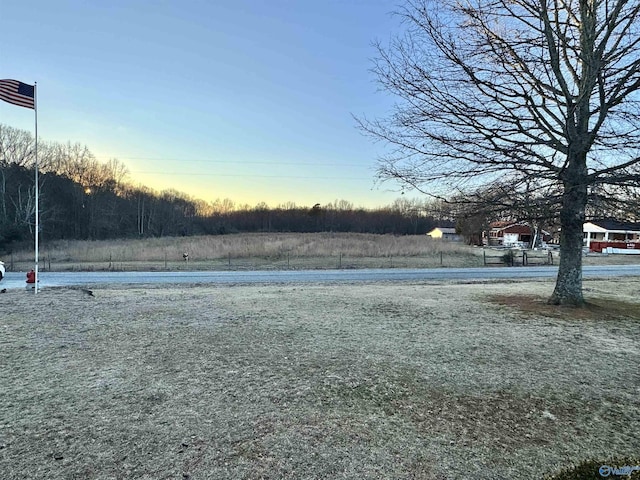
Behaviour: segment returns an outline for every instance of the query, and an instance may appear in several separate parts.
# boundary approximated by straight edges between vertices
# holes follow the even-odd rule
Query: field
[[[424,268],[445,266],[481,266],[483,262],[482,251],[462,244],[433,240],[425,236],[403,236],[343,233],[314,233],[306,234],[267,233],[263,234],[243,234],[191,237],[98,241],[71,241],[43,242],[40,255],[40,264],[43,269],[52,271],[71,270],[190,270],[343,268],[370,268],[409,267]],[[33,248],[29,246],[24,250],[11,253],[2,258],[12,271],[25,271],[33,266]],[[188,262],[183,257],[183,253],[188,253]]]
[[[590,308],[577,311],[544,305],[553,287],[553,281],[530,282],[192,286],[175,288],[92,286],[93,296],[80,289],[44,289],[36,296],[21,290],[0,294],[0,470],[3,479],[438,479],[536,479],[586,458],[636,455],[640,450],[640,305],[637,301],[640,279],[584,281]]]
[[[177,237],[99,241],[70,241],[42,242],[40,248],[40,269],[44,271],[61,271],[196,270],[300,269],[479,267],[486,265],[504,265],[502,258],[506,251],[473,247],[459,243],[434,240],[423,235],[403,236],[344,233],[317,233],[301,234],[279,233],[261,233],[190,237]],[[1,257],[10,271],[27,271],[33,267],[33,247],[29,245],[24,249],[5,254]],[[621,255],[616,256],[592,255],[583,258],[586,265],[640,262],[640,258]],[[546,251],[529,252],[530,264],[547,263],[548,255]],[[559,261],[558,251],[551,254],[555,264]],[[188,262],[183,258],[184,253],[188,253]],[[517,261],[523,252],[516,252]]]

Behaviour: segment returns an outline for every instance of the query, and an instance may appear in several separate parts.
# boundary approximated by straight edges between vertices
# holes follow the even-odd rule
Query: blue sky
[[[394,185],[375,186],[376,159],[385,148],[358,132],[352,115],[385,116],[394,100],[379,91],[370,70],[375,51],[371,44],[376,38],[385,43],[400,26],[397,18],[389,14],[397,8],[398,0],[177,0],[165,1],[119,0],[104,2],[81,0],[0,1],[0,77],[38,84],[38,123],[40,139],[85,144],[102,162],[115,157],[130,169],[130,182],[159,190],[173,188],[205,200],[228,197],[239,204],[265,202],[273,206],[290,201],[304,206],[344,199],[367,208],[389,204],[399,196]],[[0,123],[33,131],[33,113],[0,101]]]

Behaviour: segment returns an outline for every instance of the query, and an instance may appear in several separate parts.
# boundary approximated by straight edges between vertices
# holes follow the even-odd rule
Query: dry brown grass
[[[185,237],[164,237],[160,238],[100,241],[58,241],[42,247],[43,255],[55,261],[103,262],[114,261],[162,261],[166,258],[181,260],[183,252],[188,252],[192,260],[226,259],[230,255],[235,258],[258,257],[282,257],[288,254],[298,257],[329,257],[341,254],[345,256],[366,256],[375,257],[420,255],[444,252],[454,252],[469,251],[464,245],[458,243],[437,241],[425,236],[402,236],[346,233],[312,233],[306,234],[267,233]],[[16,254],[16,260],[21,260],[25,254],[28,260],[32,254],[28,251]]]
[[[640,281],[632,278],[617,281],[585,281],[589,300],[596,305],[617,298],[627,313],[605,319],[560,317],[506,301],[522,291],[539,299],[550,295],[554,282],[433,283],[312,285],[187,286],[174,288],[93,286],[94,298],[77,289],[44,289],[36,296],[19,290],[0,295],[3,314],[0,320],[0,467],[2,479],[326,479],[535,479],[587,458],[635,455],[640,449],[640,373],[640,319],[633,303]]]
[[[100,241],[68,241],[44,242],[40,250],[40,268],[49,271],[79,271],[128,270],[147,271],[162,270],[289,269],[473,267],[484,266],[483,253],[488,265],[504,265],[505,250],[487,249],[472,247],[460,243],[435,240],[423,235],[403,236],[346,233],[256,233],[191,237],[177,237]],[[10,271],[25,271],[33,267],[33,250],[29,248],[2,257]],[[639,263],[640,257],[620,255],[589,255],[583,259],[584,265],[621,264]],[[546,264],[547,251],[528,251],[529,264]],[[522,252],[516,252],[516,264],[522,264]],[[553,251],[554,264],[559,262],[558,251]],[[189,263],[182,260],[185,252],[189,253]]]
[[[348,268],[430,267],[443,266],[480,266],[482,262],[481,251],[462,244],[436,240],[423,236],[403,236],[343,233],[312,233],[308,234],[264,233],[190,237],[169,237],[133,240],[89,241],[59,241],[41,245],[42,268],[54,271],[67,270],[207,270],[211,269]],[[28,250],[14,253],[4,260],[14,270],[25,270],[33,261],[33,251]],[[189,263],[183,262],[183,255],[186,251],[189,255]]]

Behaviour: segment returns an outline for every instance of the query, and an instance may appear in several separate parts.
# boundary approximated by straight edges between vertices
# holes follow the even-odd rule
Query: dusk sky
[[[100,162],[116,157],[130,169],[130,184],[141,184],[158,190],[173,188],[206,201],[229,198],[239,204],[265,202],[272,206],[289,201],[304,206],[344,199],[358,206],[373,207],[385,205],[399,197],[396,184],[374,185],[376,160],[385,147],[360,133],[352,116],[382,117],[389,112],[394,100],[380,92],[371,71],[374,39],[386,43],[401,28],[398,18],[391,15],[399,0],[178,0],[166,1],[118,0],[103,2],[76,0],[15,2],[0,0],[0,52],[1,78],[11,78],[32,84],[37,81],[39,139],[49,141],[80,143],[89,147]],[[33,111],[0,102],[0,123],[34,132]]]

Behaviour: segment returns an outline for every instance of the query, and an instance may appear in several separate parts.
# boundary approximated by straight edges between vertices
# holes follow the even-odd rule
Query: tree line
[[[458,193],[445,198],[424,200],[400,198],[388,206],[372,209],[357,207],[347,200],[338,200],[324,205],[300,206],[290,202],[273,207],[263,203],[254,206],[237,204],[228,198],[207,202],[175,190],[156,191],[129,183],[127,167],[115,159],[100,163],[87,147],[81,144],[39,143],[38,159],[40,175],[40,234],[43,241],[66,239],[73,240],[225,234],[245,232],[348,232],[405,235],[424,234],[436,227],[453,227],[471,244],[482,244],[482,237],[492,221],[507,220],[528,223],[533,230],[557,231],[561,196],[556,188],[542,188],[535,182],[521,183],[497,182],[471,193]],[[35,232],[34,141],[31,133],[0,124],[0,253],[33,242]],[[640,195],[636,189],[591,188],[587,216],[591,218],[613,217],[621,220],[640,221]]]
[[[425,202],[401,199],[386,207],[371,209],[360,208],[345,200],[339,200],[325,205],[301,206],[291,203],[271,207],[264,203],[255,206],[239,205],[228,199],[205,202],[175,190],[156,191],[147,187],[132,185],[128,180],[127,167],[116,159],[100,163],[86,146],[38,141],[40,232],[42,241],[65,239],[96,239],[224,234],[239,232],[316,232],[325,231],[394,234],[424,234],[436,226],[454,226],[454,213],[442,202]],[[0,124],[0,251],[6,251],[32,241],[35,234],[35,144],[33,136],[28,132]]]

